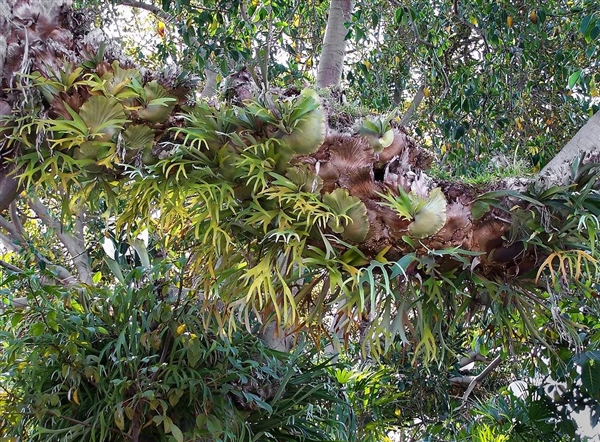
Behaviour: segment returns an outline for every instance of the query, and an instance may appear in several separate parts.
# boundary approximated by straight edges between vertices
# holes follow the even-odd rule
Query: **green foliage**
[[[120,440],[124,437],[181,441],[190,439],[218,441],[293,440],[348,440],[345,435],[352,434],[352,419],[346,404],[337,394],[334,380],[328,375],[326,364],[313,364],[301,346],[294,354],[279,353],[264,347],[257,339],[246,333],[236,333],[225,339],[199,320],[202,301],[183,294],[178,275],[182,269],[182,262],[170,264],[163,262],[153,267],[139,267],[126,274],[124,281],[105,288],[69,290],[45,284],[34,276],[23,276],[33,306],[25,311],[5,311],[2,315],[2,349],[0,359],[2,384],[0,428],[3,435],[44,441],[59,440],[99,441]]]
[[[420,89],[425,96],[412,121],[416,133],[440,154],[440,166],[455,176],[476,177],[484,173],[494,156],[502,152],[510,158],[525,158],[535,170],[551,159],[556,151],[597,107],[594,100],[598,93],[598,75],[591,66],[599,51],[597,2],[556,0],[544,2],[526,1],[516,4],[510,1],[435,2],[413,1],[390,2],[366,0],[357,2],[348,31],[348,43],[355,52],[345,71],[350,99],[383,111],[399,107],[405,111]]]
[[[327,117],[319,97],[309,89],[290,99],[263,93],[239,107],[224,103],[184,106],[173,82],[149,80],[140,70],[106,63],[100,53],[76,67],[68,64],[45,76],[37,71],[23,77],[24,102],[6,145],[19,146],[20,180],[27,192],[52,202],[61,224],[49,229],[32,219],[25,203],[2,214],[12,220],[25,219],[26,238],[2,259],[33,270],[16,275],[2,269],[4,299],[27,293],[31,306],[22,312],[6,308],[2,315],[0,430],[7,435],[35,440],[119,440],[136,434],[151,440],[385,440],[392,429],[437,440],[573,440],[575,433],[564,409],[591,409],[594,425],[600,415],[600,360],[598,356],[597,243],[600,211],[597,166],[575,164],[568,184],[543,190],[493,191],[477,196],[466,218],[476,223],[513,221],[498,247],[488,254],[440,245],[437,250],[426,248],[425,240],[439,233],[452,214],[440,187],[426,195],[399,189],[397,195],[381,193],[366,203],[394,211],[406,224],[402,245],[359,244],[369,238],[371,219],[365,202],[341,188],[322,193],[323,183],[307,159],[324,143]],[[439,176],[476,176],[477,183],[487,180],[494,154],[542,165],[595,107],[597,95],[598,5],[590,1],[510,2],[388,2],[358,0],[346,36],[351,56],[345,75],[350,103],[329,104],[353,117],[368,108],[406,110],[417,89],[425,96],[413,122],[414,133],[439,156]],[[151,62],[169,57],[200,73],[204,67],[218,68],[222,75],[244,64],[262,88],[274,83],[285,87],[311,76],[321,40],[328,2],[205,1],[193,6],[186,0],[161,1],[167,32]],[[319,363],[309,345],[300,345],[292,355],[268,350],[254,337],[261,323],[270,319],[287,334],[307,329],[313,342],[349,343],[353,356],[373,354],[378,360],[371,365]],[[54,261],[74,270],[55,234],[70,233],[77,214],[86,220],[93,286],[53,286],[57,276],[46,265]],[[503,357],[512,364],[473,393],[478,404],[460,401],[463,391],[451,391],[449,379],[459,375],[454,359],[467,351]],[[393,142],[393,111],[388,118],[365,120],[359,131],[378,153]],[[499,389],[511,380],[548,376],[566,385],[568,393],[531,388],[529,396],[518,397]],[[514,277],[484,276],[498,252],[520,247],[519,260]],[[116,246],[115,256],[100,257],[97,249],[106,237]],[[148,252],[134,236],[148,230],[157,250]],[[48,112],[39,120],[38,98]],[[172,256],[188,257],[171,263]]]
[[[426,440],[441,440],[454,441],[471,440],[479,442],[515,442],[524,440],[537,442],[546,441],[564,442],[582,440],[577,434],[574,421],[570,419],[567,412],[545,396],[527,395],[519,397],[508,391],[504,391],[489,401],[481,402],[473,408],[468,420],[459,418],[454,420],[448,420],[445,425],[434,425]]]

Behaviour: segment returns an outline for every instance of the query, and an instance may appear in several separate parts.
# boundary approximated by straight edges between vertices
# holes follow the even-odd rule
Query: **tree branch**
[[[170,21],[174,18],[160,7],[154,5],[145,3],[141,1],[129,0],[121,0],[120,5],[127,6],[131,7],[145,10],[167,21]]]
[[[463,368],[472,363],[477,362],[486,362],[486,358],[480,353],[479,353],[475,351],[469,351],[468,353],[460,358],[458,362],[459,368]]]
[[[465,385],[468,381],[468,386],[462,398],[462,404],[457,408],[459,409],[463,408],[466,404],[469,397],[473,390],[483,382],[500,364],[502,360],[501,356],[499,355],[478,375],[473,378],[469,376],[452,378],[450,381],[456,385]]]
[[[2,260],[0,260],[0,267],[2,267],[6,269],[15,273],[22,273],[23,271],[19,268],[13,265]]]
[[[204,71],[206,78],[205,84],[203,89],[201,93],[201,97],[206,98],[210,98],[215,96],[217,91],[216,90],[217,78],[218,74],[216,70],[206,64]]]
[[[15,202],[13,201],[10,206],[9,208],[9,212],[11,216],[11,221],[12,223],[15,227],[20,237],[23,237],[25,231],[20,219]]]
[[[10,175],[13,171],[13,167],[11,167],[0,171],[0,211],[5,209],[17,196],[19,191],[18,180],[14,176]]]
[[[424,91],[425,87],[424,83],[418,90],[414,97],[412,102],[409,108],[405,113],[402,118],[399,124],[401,128],[402,127],[406,126],[410,121],[414,115],[418,107],[425,96]]]
[[[485,47],[485,53],[489,53],[490,49],[484,32],[478,27],[463,18],[458,11],[457,6],[455,1],[454,15],[460,22],[460,23],[466,26],[473,32],[479,36],[483,42]]]
[[[83,227],[78,215],[75,230],[75,235],[65,232],[59,222],[51,216],[47,207],[37,198],[29,201],[29,206],[48,227],[52,228],[63,245],[64,245],[71,257],[80,277],[81,281],[87,284],[92,284],[91,272],[89,266],[89,258],[85,246],[83,235]]]
[[[20,238],[22,237],[19,232],[16,226],[11,222],[5,218],[0,215],[0,228],[2,228],[10,235],[15,237],[15,239]]]
[[[596,112],[588,121],[548,164],[539,172],[537,179],[537,185],[543,188],[548,188],[554,185],[564,185],[566,180],[570,179],[571,171],[571,165],[574,159],[583,154],[598,154],[600,150],[600,112]],[[597,157],[592,161],[598,161]]]

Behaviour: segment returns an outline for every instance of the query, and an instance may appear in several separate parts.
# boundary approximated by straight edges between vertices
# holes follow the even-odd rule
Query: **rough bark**
[[[321,88],[333,86],[339,86],[341,80],[342,72],[346,49],[345,37],[347,33],[345,23],[349,21],[353,6],[353,0],[331,0],[330,8],[323,45],[323,49],[321,54],[317,72],[317,87]]]

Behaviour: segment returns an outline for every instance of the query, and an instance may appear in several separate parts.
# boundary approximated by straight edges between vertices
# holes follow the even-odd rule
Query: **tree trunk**
[[[538,185],[542,188],[548,188],[553,185],[564,185],[570,176],[571,165],[576,158],[582,156],[585,162],[600,162],[600,112],[597,112],[576,134],[562,149],[538,174]]]
[[[215,96],[216,92],[217,78],[218,74],[216,70],[212,68],[207,66],[204,70],[205,75],[206,79],[203,90],[202,89],[201,96],[203,98],[210,98]]]
[[[349,21],[353,8],[353,0],[331,0],[330,8],[323,45],[323,49],[321,54],[317,72],[317,88],[321,88],[340,85],[342,72],[346,49],[345,37],[347,33],[345,23]]]

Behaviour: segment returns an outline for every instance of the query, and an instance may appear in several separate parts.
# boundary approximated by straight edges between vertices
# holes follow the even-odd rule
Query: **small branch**
[[[145,10],[161,18],[166,21],[172,21],[173,17],[169,14],[159,7],[154,5],[145,3],[141,1],[129,0],[121,0],[120,5],[127,6],[131,7]]]
[[[400,127],[405,127],[413,117],[418,107],[425,96],[424,91],[425,87],[424,83],[418,90],[414,97],[412,102],[409,108],[405,113],[399,123]]]
[[[457,2],[455,1],[453,11],[455,16],[460,22],[462,24],[466,26],[473,32],[477,34],[482,40],[484,44],[485,48],[485,53],[489,53],[490,49],[485,35],[482,30],[473,24],[463,18],[460,14],[458,10]]]
[[[467,389],[464,394],[462,398],[462,403],[458,409],[462,408],[466,405],[468,398],[474,389],[478,386],[499,366],[502,361],[500,354],[478,375],[470,380]],[[468,376],[464,378],[469,378]]]
[[[46,225],[54,230],[57,236],[67,250],[71,257],[80,277],[81,281],[87,284],[92,284],[91,272],[89,266],[89,260],[83,240],[83,227],[79,218],[76,222],[76,226],[75,230],[81,229],[80,238],[75,235],[65,232],[59,222],[51,216],[49,210],[37,197],[28,201],[31,208]],[[81,224],[77,226],[78,221]]]
[[[20,237],[24,236],[25,231],[20,219],[15,202],[13,201],[9,207],[9,210],[12,224],[14,225]]]
[[[2,228],[8,232],[11,235],[15,237],[15,239],[22,238],[16,225],[10,221],[0,215],[0,228]]]
[[[13,265],[2,260],[0,260],[0,267],[2,267],[6,269],[15,273],[23,273],[23,271],[19,268]]]
[[[16,251],[19,249],[15,244],[11,238],[1,233],[0,234],[0,241],[6,249],[10,250],[11,251]]]
[[[89,422],[77,420],[63,415],[58,414],[52,410],[46,410],[47,413],[57,418],[62,419],[68,422],[86,427],[86,428],[90,428],[93,426]],[[120,436],[124,436],[128,439],[132,439],[129,435],[122,432],[114,428],[108,428],[109,431]]]

